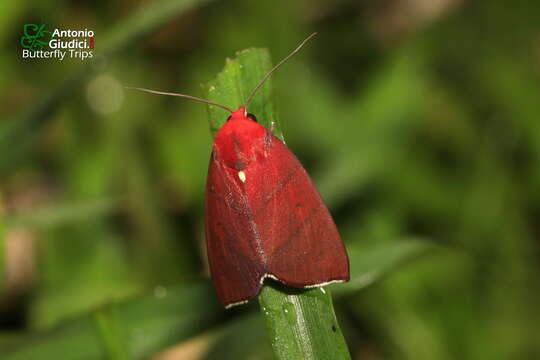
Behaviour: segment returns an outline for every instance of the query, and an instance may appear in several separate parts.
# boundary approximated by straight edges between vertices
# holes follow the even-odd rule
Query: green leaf
[[[279,359],[350,359],[345,341],[336,320],[329,291],[324,289],[298,290],[271,283],[271,285],[265,285],[259,297],[261,312],[266,322],[275,356]],[[253,48],[237,53],[235,60],[227,59],[225,69],[213,80],[205,86],[206,98],[217,103],[233,108],[240,106],[249,93],[272,67],[267,50]],[[276,133],[280,134],[274,115],[272,100],[270,78],[251,102],[248,110],[256,115],[260,124],[268,128],[274,127]],[[214,135],[225,122],[227,114],[221,109],[209,105],[210,128]]]
[[[222,306],[218,303],[209,282],[198,282],[170,288],[157,287],[153,294],[141,297],[124,303],[110,304],[91,313],[74,320],[70,323],[58,328],[21,337],[18,341],[11,341],[12,345],[0,350],[0,357],[4,360],[49,359],[101,359],[116,353],[115,358],[123,358],[128,354],[128,358],[145,358],[167,347],[188,339],[214,326],[220,319],[223,312]]]
[[[421,256],[441,248],[429,241],[419,239],[412,238],[408,239],[401,239],[395,242],[366,246],[361,246],[355,245],[348,248],[350,263],[351,280],[347,283],[332,285],[332,290],[338,296],[350,294],[359,291],[380,279],[385,275],[391,272],[401,266],[409,263]]]
[[[281,359],[350,359],[347,346],[337,321],[334,311],[331,296],[329,290],[324,288],[318,288],[307,290],[288,288],[277,283],[264,286],[259,298],[262,313],[265,319],[276,358]]]
[[[224,69],[212,80],[203,86],[207,99],[235,110],[244,103],[246,99],[266,73],[271,68],[272,64],[268,50],[251,48],[237,53],[234,60],[227,58]],[[269,129],[274,126],[274,135],[283,140],[283,136],[275,115],[272,94],[272,81],[270,77],[259,90],[248,106],[248,111],[256,115],[259,123]],[[210,128],[213,136],[226,121],[228,114],[222,109],[212,106],[208,106]]]
[[[125,342],[118,325],[118,320],[115,311],[111,311],[109,307],[106,306],[94,313],[94,318],[98,329],[98,333],[101,335],[101,340],[103,347],[108,359],[115,360],[126,360],[132,358],[128,353],[129,346]]]

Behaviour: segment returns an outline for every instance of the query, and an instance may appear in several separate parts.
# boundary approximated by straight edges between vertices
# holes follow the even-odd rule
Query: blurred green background
[[[222,69],[226,57],[248,47],[267,47],[277,62],[311,32],[319,31],[317,38],[272,77],[277,113],[287,144],[304,164],[326,201],[349,249],[393,248],[412,236],[437,244],[437,250],[403,266],[392,265],[393,272],[361,291],[350,291],[335,298],[337,314],[354,359],[540,359],[539,215],[540,207],[540,3],[529,1],[406,0],[396,1],[240,1],[174,0],[97,2],[55,1],[51,2],[4,1],[0,6],[0,266],[0,359],[90,359],[94,358],[217,359],[270,359],[272,355],[256,303],[226,312],[221,309],[209,284],[204,250],[203,197],[211,141],[205,105],[178,99],[124,91],[123,86],[136,86],[203,96],[201,86]],[[98,56],[94,61],[21,59],[20,37],[25,23],[47,23],[51,28],[94,29]]]

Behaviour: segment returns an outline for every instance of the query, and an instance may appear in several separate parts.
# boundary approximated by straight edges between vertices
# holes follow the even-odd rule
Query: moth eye
[[[229,115],[227,119],[225,120],[228,121],[231,119],[232,115]]]
[[[253,114],[249,113],[248,112],[247,117],[255,122],[258,122],[256,116]]]

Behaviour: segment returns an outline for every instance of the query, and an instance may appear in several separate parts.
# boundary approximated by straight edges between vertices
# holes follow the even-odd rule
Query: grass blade
[[[341,296],[357,292],[370,285],[401,266],[409,263],[426,254],[443,249],[430,241],[413,238],[408,238],[393,242],[367,246],[352,245],[348,249],[351,266],[351,280],[343,284],[332,285],[332,290],[336,296]]]

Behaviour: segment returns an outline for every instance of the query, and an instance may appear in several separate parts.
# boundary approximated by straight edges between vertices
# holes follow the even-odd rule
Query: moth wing
[[[319,193],[307,173],[293,153],[278,139],[268,132],[267,137],[266,157],[247,169],[246,176],[247,192],[254,218],[260,234],[267,274],[287,285],[299,288],[321,286],[328,283],[345,281],[349,280],[349,263],[347,253],[333,220]]]
[[[236,172],[224,165],[222,161],[213,153],[211,157],[207,179],[205,208],[205,226],[209,264],[213,283],[220,300],[227,307],[244,302],[256,296],[260,290],[261,286],[260,280],[263,276],[265,271],[254,241],[257,235],[253,219],[249,210],[249,204],[245,193],[240,183]]]

